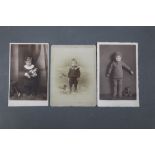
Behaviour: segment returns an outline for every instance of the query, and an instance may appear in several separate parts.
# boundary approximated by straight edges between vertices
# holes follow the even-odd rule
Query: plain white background
[[[143,1],[135,0],[88,0],[37,0],[39,1],[33,0],[12,0],[14,1],[8,0],[1,0],[0,11],[1,20],[1,25],[41,25],[56,25],[54,26],[60,25],[71,26],[75,25],[79,26],[84,25],[97,25],[95,26],[102,25],[123,25],[121,26],[128,25],[154,25],[155,22],[154,17],[155,9],[154,5],[153,0],[141,0]]]
[[[153,0],[142,1],[138,0],[100,0],[87,1],[85,0],[43,0],[45,1],[27,0],[23,1],[19,0],[1,0],[0,11],[0,25],[5,26],[37,25],[74,26],[74,25],[81,26],[85,26],[89,25],[96,26],[122,26],[155,25],[155,18],[154,20],[155,10]],[[155,134],[154,130],[0,130],[0,154],[5,155],[52,155],[56,154],[65,155],[105,155],[133,155],[154,154],[154,144]]]

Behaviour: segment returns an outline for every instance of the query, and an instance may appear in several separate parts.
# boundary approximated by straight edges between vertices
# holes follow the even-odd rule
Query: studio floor
[[[131,96],[129,97],[125,96],[120,97],[122,98],[116,97],[112,97],[112,95],[110,94],[102,94],[101,96],[100,94],[100,99],[103,100],[136,100],[136,96]]]

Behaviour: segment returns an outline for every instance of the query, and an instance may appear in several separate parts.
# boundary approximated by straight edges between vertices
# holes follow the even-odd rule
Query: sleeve
[[[37,77],[39,73],[39,70],[36,66],[34,69],[34,72],[32,73],[33,77]]]
[[[39,72],[39,68],[37,67],[35,67],[36,73],[38,76]]]
[[[126,63],[122,62],[122,67],[129,71],[129,72],[132,71],[131,69]]]
[[[24,72],[24,76],[27,76],[29,74],[26,72]]]
[[[77,72],[77,76],[79,79],[81,72],[80,74],[80,69],[78,67]]]
[[[110,75],[112,71],[113,67],[113,63],[111,63],[108,69],[107,74]]]
[[[71,72],[71,68],[70,70],[69,68],[68,77],[70,77]]]
[[[24,76],[27,76],[28,74],[27,70],[24,68],[24,71],[23,69],[22,74],[24,74]]]

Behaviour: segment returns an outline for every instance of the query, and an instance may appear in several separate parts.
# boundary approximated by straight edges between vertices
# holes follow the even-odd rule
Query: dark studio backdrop
[[[24,70],[25,60],[27,57],[31,57],[32,59],[32,64],[39,69],[38,75],[39,77],[38,81],[38,85],[37,87],[39,95],[43,95],[46,96],[45,98],[47,99],[47,86],[48,70],[48,45],[46,44],[10,44],[10,65],[11,63],[10,70],[10,81],[11,85],[15,83],[20,88],[23,83]],[[18,99],[16,96],[15,99]],[[13,98],[15,96],[14,94]],[[42,99],[41,97],[40,99]]]
[[[155,63],[155,27],[0,27],[0,97],[0,128],[155,128],[155,94],[154,96],[155,88],[155,81],[154,83],[155,75],[154,69]],[[96,107],[94,108],[90,107],[84,108],[78,107],[74,108],[64,107],[66,108],[38,107],[8,107],[8,92],[9,70],[9,42],[16,43],[45,42],[50,44],[81,44],[96,45],[97,41],[102,42],[138,42],[139,46],[139,78],[140,100],[140,108],[100,108]]]

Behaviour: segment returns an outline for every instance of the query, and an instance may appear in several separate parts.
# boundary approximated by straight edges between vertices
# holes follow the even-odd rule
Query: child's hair
[[[115,62],[116,57],[119,56],[122,58],[122,53],[118,51],[116,52],[114,52],[111,56],[111,60],[114,60]]]
[[[118,51],[119,52],[115,52],[114,55],[115,57],[119,56],[122,57],[122,54]]]
[[[25,61],[31,61],[32,63],[32,57],[27,57],[26,56]]]
[[[73,57],[71,62],[73,63],[74,62],[77,66],[77,60],[74,58]]]

